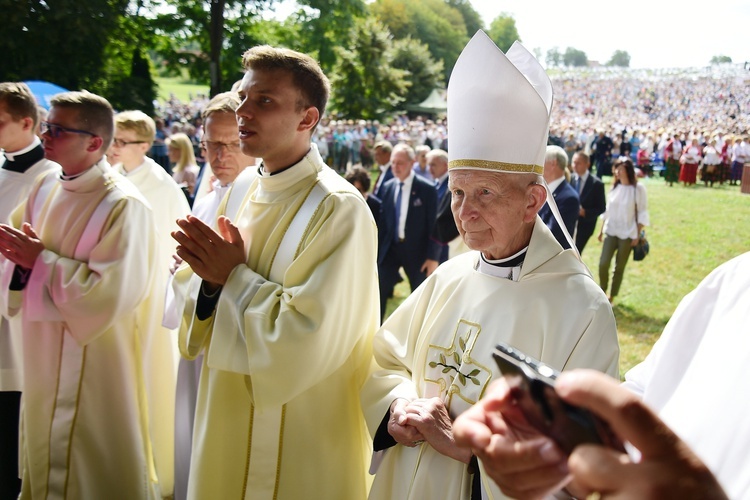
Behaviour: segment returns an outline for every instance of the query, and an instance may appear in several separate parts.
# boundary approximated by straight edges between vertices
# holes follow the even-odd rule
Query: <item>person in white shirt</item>
[[[730,179],[730,185],[736,185],[741,181],[744,164],[750,159],[750,148],[747,143],[745,137],[740,136],[736,139],[732,148],[731,167],[729,181]]]
[[[508,493],[520,498],[539,497],[555,493],[570,480],[567,490],[581,499],[594,492],[618,498],[748,498],[750,494],[750,455],[746,452],[750,441],[750,396],[735,382],[744,378],[750,358],[750,337],[746,334],[750,320],[750,253],[745,253],[719,266],[682,300],[646,359],[627,373],[621,388],[617,382],[592,373],[574,372],[562,375],[556,382],[556,390],[567,402],[588,408],[607,420],[616,434],[640,451],[641,459],[593,445],[581,446],[567,460],[552,441],[536,433],[518,434],[511,417],[513,398],[503,380],[488,390],[486,397],[456,420],[452,430],[457,441],[482,459],[488,473]]]
[[[603,222],[598,238],[603,244],[599,262],[599,278],[602,289],[607,293],[609,281],[609,271],[612,259],[616,253],[615,264],[609,296],[610,303],[618,295],[624,274],[624,270],[630,257],[632,247],[638,243],[639,236],[644,227],[649,225],[649,216],[648,212],[646,190],[643,184],[637,182],[633,162],[627,157],[620,157],[613,166],[614,174],[616,178],[614,186],[610,192],[606,210],[602,216]]]

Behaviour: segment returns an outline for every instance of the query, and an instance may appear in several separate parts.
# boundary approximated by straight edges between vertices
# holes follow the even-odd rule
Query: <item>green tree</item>
[[[154,20],[154,25],[162,39],[158,47],[159,53],[171,67],[187,66],[191,78],[197,81],[210,81],[212,95],[226,90],[225,81],[233,82],[242,74],[241,54],[249,47],[258,43],[253,36],[262,12],[269,8],[277,0],[163,0],[166,6]]]
[[[626,68],[630,66],[630,56],[628,52],[620,50],[616,50],[606,64],[608,66],[613,66],[622,67]]]
[[[348,44],[348,39],[356,19],[363,17],[368,13],[363,0],[297,0],[301,8],[288,19],[285,25],[290,29],[289,34],[294,33],[294,41],[298,46],[298,50],[309,54],[318,60],[324,72],[329,73],[335,65],[337,57],[335,47]]]
[[[105,63],[99,78],[92,83],[92,90],[106,97],[116,110],[137,109],[150,115],[154,114],[154,101],[157,96],[157,86],[153,78],[153,68],[145,48],[153,45],[155,37],[145,13],[153,9],[153,2],[146,0],[132,1],[126,14],[120,17],[118,27],[114,30],[105,48],[104,57]]]
[[[118,32],[120,19],[126,14],[129,0],[60,0],[44,2],[33,0],[1,0],[0,7],[3,16],[2,35],[0,39],[0,51],[3,55],[0,67],[0,80],[5,81],[35,79],[50,81],[69,89],[89,88],[101,76],[105,63],[105,49],[110,38]]]
[[[484,24],[480,15],[473,7],[469,0],[446,0],[446,3],[457,10],[462,15],[466,29],[467,34],[470,38],[479,30],[484,28]]]
[[[153,43],[153,34],[143,13],[152,9],[155,3],[150,0],[91,0],[79,1],[60,0],[55,2],[21,1],[0,3],[0,9],[4,14],[4,35],[0,41],[0,48],[5,54],[0,75],[3,80],[19,80],[32,79],[49,80],[71,90],[86,89],[106,97],[116,109],[140,109],[153,115],[153,101],[156,96],[156,86],[152,77],[150,62],[143,48]]]
[[[503,52],[506,52],[516,40],[521,41],[515,24],[515,20],[510,14],[502,13],[493,20],[490,26],[488,35]]]
[[[546,58],[545,60],[548,66],[552,66],[559,67],[562,63],[563,58],[558,47],[554,47],[547,50]]]
[[[408,84],[404,70],[394,68],[392,64],[394,56],[390,32],[378,21],[372,17],[357,19],[350,35],[350,44],[335,48],[338,56],[336,65],[331,75],[332,93],[330,100],[332,111],[342,116],[357,117],[368,119],[381,119],[393,112],[396,107],[402,103]]]
[[[726,63],[732,63],[732,61],[731,57],[723,55],[716,55],[711,58],[710,63],[712,65]]]
[[[409,36],[420,41],[428,46],[433,59],[443,62],[446,77],[449,75],[460,53],[468,40],[467,30],[462,13],[442,0],[377,0],[370,5],[371,11],[381,23],[385,25],[397,40]]]
[[[563,56],[563,62],[565,66],[582,67],[588,65],[588,60],[586,54],[582,51],[571,47],[567,47],[565,52]]]
[[[426,99],[434,88],[444,86],[443,69],[443,61],[435,61],[431,56],[427,46],[409,37],[399,40],[395,40],[392,47],[393,55],[392,66],[405,72],[406,78],[409,84],[408,90],[404,96],[404,104],[418,104]]]

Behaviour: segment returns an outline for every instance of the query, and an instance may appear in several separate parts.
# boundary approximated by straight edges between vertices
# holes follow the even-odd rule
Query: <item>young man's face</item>
[[[33,128],[33,119],[29,118],[23,118],[19,120],[15,120],[7,110],[6,103],[0,100],[0,148],[10,152],[14,152],[22,149],[27,146],[32,137],[30,133]]]
[[[299,90],[294,86],[291,74],[283,70],[248,70],[242,80],[239,91],[242,102],[236,113],[239,127],[239,136],[242,150],[245,155],[262,158],[266,169],[272,172],[291,165],[300,158],[295,156],[300,148],[309,143],[310,131],[310,111],[314,112],[315,124],[318,116],[315,108],[300,107],[301,95]]]
[[[83,133],[78,124],[78,110],[73,108],[59,107],[52,106],[46,122],[71,130],[60,130],[56,138],[49,129],[42,136],[46,158],[56,162],[62,166],[65,173],[69,175],[74,175],[81,172],[90,167],[89,160],[89,151],[95,152],[98,148],[96,144],[91,143],[96,134]]]
[[[139,139],[135,131],[116,126],[114,135],[114,139],[107,154],[108,160],[110,164],[114,165],[118,163],[122,163],[125,169],[129,171],[141,165],[144,161],[144,157],[150,146],[148,143]]]

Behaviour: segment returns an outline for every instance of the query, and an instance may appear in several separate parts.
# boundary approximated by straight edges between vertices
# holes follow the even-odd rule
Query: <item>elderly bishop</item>
[[[617,375],[619,351],[614,317],[609,302],[573,249],[564,250],[536,213],[548,198],[542,175],[552,96],[551,83],[538,62],[518,42],[504,55],[482,31],[473,37],[455,65],[448,90],[449,150],[449,188],[452,194],[452,211],[461,236],[472,251],[445,262],[385,321],[374,339],[375,358],[380,368],[370,378],[362,392],[362,402],[376,452],[371,469],[377,468],[370,499],[479,498],[504,498],[497,486],[486,478],[470,450],[456,446],[450,426],[454,419],[480,399],[491,381],[501,375],[490,356],[497,341],[504,341],[559,370],[586,367]]]

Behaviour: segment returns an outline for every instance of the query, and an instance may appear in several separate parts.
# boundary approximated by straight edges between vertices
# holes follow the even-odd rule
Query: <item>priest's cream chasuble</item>
[[[559,370],[585,367],[598,369],[617,377],[619,350],[614,316],[606,296],[571,250],[563,251],[546,226],[537,218],[526,256],[518,274],[498,277],[487,263],[480,264],[480,254],[473,251],[454,257],[439,267],[384,323],[374,338],[374,354],[380,369],[368,380],[362,398],[368,426],[373,436],[394,399],[442,398],[453,420],[481,398],[490,382],[501,375],[491,355],[497,341],[503,341]],[[467,465],[440,454],[425,443],[414,448],[397,445],[385,450],[372,487],[370,499],[470,499],[472,478]],[[484,498],[504,498],[495,484],[483,474],[482,483]]]
[[[253,180],[235,223],[243,236],[248,262],[235,268],[222,290],[214,315],[203,322],[194,317],[196,291],[189,292],[179,337],[182,355],[192,358],[205,351],[198,396],[188,497],[193,499],[218,498],[257,499],[364,499],[368,491],[367,465],[371,448],[359,402],[359,393],[371,367],[371,341],[378,322],[378,297],[376,273],[376,226],[363,197],[346,181],[325,165],[314,145],[306,157],[288,169],[272,176],[263,173]],[[276,282],[268,278],[285,234],[313,189],[322,189],[324,195],[299,235],[293,236],[294,255]],[[188,275],[178,272],[175,282]]]

